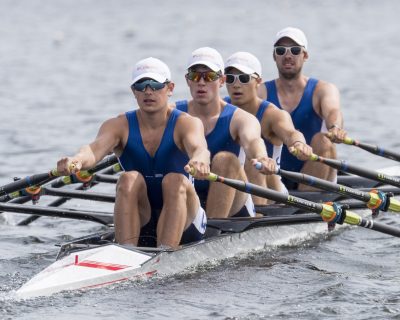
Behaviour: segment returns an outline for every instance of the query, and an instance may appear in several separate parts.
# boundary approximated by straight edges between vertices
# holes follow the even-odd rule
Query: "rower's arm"
[[[325,122],[327,128],[331,134],[331,139],[336,142],[343,142],[346,136],[346,133],[343,129],[343,118],[340,106],[340,95],[338,90],[336,86],[330,83],[322,82],[320,87],[317,91],[317,98],[320,100],[318,112]]]
[[[240,109],[237,109],[232,119],[230,127],[231,134],[234,140],[237,141],[244,150],[247,158],[254,164],[257,162],[261,162],[263,166],[260,172],[267,174],[271,174],[275,172],[276,166],[275,161],[268,157],[268,156],[265,144],[261,137],[261,127],[256,117]]]
[[[266,130],[268,134],[267,136],[275,136],[281,140],[285,145],[289,146],[293,145],[297,141],[307,144],[303,134],[299,131],[294,128],[293,122],[289,113],[276,107],[274,104],[270,104],[267,109],[265,113],[266,121],[264,125]]]
[[[321,83],[321,86],[317,92],[318,98],[319,100],[317,112],[322,118],[325,122],[328,129],[335,125],[340,126],[338,127],[343,127],[343,119],[341,110],[340,105],[340,96],[337,87],[330,83],[323,82],[325,83]]]
[[[185,169],[189,172],[193,167],[195,174],[192,174],[198,178],[205,178],[210,172],[210,153],[207,147],[207,143],[204,134],[204,128],[201,120],[186,114],[182,114],[179,118],[178,123],[179,124],[178,129],[174,134],[179,142],[178,145],[182,145],[182,149],[186,152],[189,158],[189,161]]]
[[[71,157],[65,157],[59,160],[57,164],[57,170],[62,174],[68,175],[72,172],[91,168],[108,154],[112,152],[121,144],[122,138],[122,131],[124,127],[123,116],[119,116],[118,118],[109,119],[102,124],[94,141],[87,145],[83,145],[75,155]]]
[[[289,151],[295,154],[297,158],[303,161],[307,160],[312,155],[313,151],[311,147],[307,144],[304,135],[300,131],[296,130],[293,124],[291,117],[287,111],[281,110],[274,105],[270,105],[266,111],[266,122],[264,125],[270,132],[271,136],[277,136],[289,149]]]

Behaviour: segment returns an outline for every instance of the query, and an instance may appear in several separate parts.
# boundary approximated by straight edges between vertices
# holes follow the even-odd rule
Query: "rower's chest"
[[[154,156],[161,143],[161,142],[165,128],[156,128],[158,129],[153,129],[141,130],[142,136],[142,140],[144,147],[149,154],[150,156]]]
[[[283,93],[278,93],[279,100],[280,106],[281,104],[282,109],[290,113],[294,111],[298,106],[300,103],[301,99],[303,95],[303,91],[300,91],[289,94]]]

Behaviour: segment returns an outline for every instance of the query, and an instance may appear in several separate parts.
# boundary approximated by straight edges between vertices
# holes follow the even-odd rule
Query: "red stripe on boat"
[[[80,288],[81,289],[88,289],[93,288],[100,287],[124,281],[131,280],[137,278],[149,278],[156,274],[156,272],[158,271],[154,270],[142,274],[136,275],[133,277],[127,277],[106,282],[96,284],[87,286]]]
[[[108,263],[106,263],[94,261],[85,260],[74,264],[77,266],[87,267],[91,268],[104,269],[112,271],[116,271],[120,270],[131,267],[127,265],[123,265]]]

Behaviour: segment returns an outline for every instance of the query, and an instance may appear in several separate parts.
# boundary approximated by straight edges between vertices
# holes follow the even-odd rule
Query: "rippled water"
[[[75,152],[80,145],[91,140],[104,119],[133,108],[134,102],[129,89],[131,68],[136,61],[147,56],[158,57],[169,63],[176,85],[173,99],[187,98],[189,93],[184,80],[185,63],[191,51],[205,45],[215,47],[225,57],[236,51],[250,51],[261,59],[265,80],[276,76],[271,50],[274,34],[280,29],[289,25],[301,27],[306,33],[310,44],[310,58],[305,67],[306,74],[335,83],[340,90],[347,131],[351,137],[399,150],[397,119],[400,115],[399,70],[398,56],[400,27],[398,20],[399,3],[395,0],[379,1],[296,1],[292,0],[276,1],[177,1],[33,0],[1,0],[0,5],[0,104],[1,108],[0,145],[0,183],[4,184],[14,177],[45,171],[53,167],[58,157]],[[97,231],[101,228],[93,223],[43,218],[27,227],[14,226],[23,217],[12,213],[0,218],[0,319],[71,319],[133,319],[173,318],[188,319],[399,319],[399,243],[397,239],[370,231],[355,229],[295,246],[290,246],[273,251],[256,253],[188,274],[159,281],[125,284],[84,293],[68,293],[27,301],[15,301],[11,294],[29,278],[53,261],[57,249],[54,244],[69,238]],[[370,168],[387,166],[393,163],[349,146],[339,146],[340,157]],[[71,206],[98,208],[97,204],[74,200]],[[386,216],[387,221],[399,225],[398,217]],[[101,211],[110,210],[110,206],[104,206]]]

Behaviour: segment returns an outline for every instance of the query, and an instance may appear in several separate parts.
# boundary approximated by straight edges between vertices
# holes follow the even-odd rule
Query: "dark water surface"
[[[308,35],[310,58],[305,67],[306,74],[335,83],[340,90],[346,126],[350,136],[368,142],[399,150],[400,82],[398,1],[310,1],[269,1],[263,0],[241,1],[187,1],[1,0],[0,5],[0,120],[0,183],[5,184],[13,177],[46,171],[54,166],[59,156],[72,154],[82,144],[94,138],[102,121],[134,107],[134,101],[129,89],[131,69],[136,61],[149,55],[161,58],[169,64],[176,86],[173,99],[187,98],[189,94],[184,78],[186,60],[191,51],[201,46],[211,46],[220,51],[224,58],[236,51],[250,51],[261,59],[265,80],[277,76],[272,57],[272,38],[278,30],[289,25],[301,27]],[[142,283],[130,283],[83,293],[68,293],[26,301],[15,301],[11,294],[28,279],[53,261],[57,249],[55,243],[102,229],[94,223],[42,218],[27,227],[14,226],[23,216],[14,214],[0,217],[0,319],[160,319],[400,319],[400,271],[399,240],[367,230],[354,229],[294,246],[289,245],[272,251],[255,253],[177,277]],[[340,157],[369,168],[389,166],[395,164],[350,146],[339,146]],[[93,202],[71,201],[71,207],[111,210],[110,204],[100,207]],[[399,217],[386,215],[385,222],[400,224]]]

